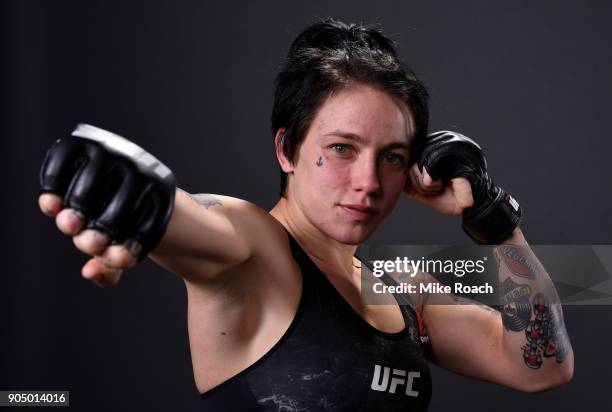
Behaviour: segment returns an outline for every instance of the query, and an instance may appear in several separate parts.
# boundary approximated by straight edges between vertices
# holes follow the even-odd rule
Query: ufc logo
[[[382,367],[375,363],[374,376],[371,385],[372,390],[387,392],[387,388],[389,393],[395,393],[398,386],[405,386],[405,395],[413,397],[418,397],[419,392],[412,389],[413,383],[415,378],[420,378],[420,372],[414,371],[407,372],[407,371],[399,369],[393,369],[391,373],[391,368],[387,367]],[[391,375],[390,384],[389,383],[389,377]],[[381,370],[383,375],[381,380]]]

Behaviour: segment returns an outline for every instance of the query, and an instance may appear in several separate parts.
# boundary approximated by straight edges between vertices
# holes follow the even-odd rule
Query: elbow
[[[547,373],[545,378],[524,380],[524,383],[516,389],[528,393],[540,393],[569,384],[573,378],[574,372],[573,354],[571,352],[569,357],[562,363],[557,365],[554,371],[551,371]]]
[[[574,372],[574,366],[573,355],[566,360],[567,363],[563,366],[565,367],[560,371],[558,380],[555,385],[551,387],[551,389],[555,387],[563,386],[570,383],[573,378]]]
[[[563,374],[561,382],[559,386],[565,385],[569,383],[570,383],[573,378],[574,372],[574,360],[573,351],[570,351],[568,358],[566,359],[567,363]]]
[[[526,393],[533,393],[533,394],[545,392],[565,385],[569,383],[572,379],[573,375],[573,370],[566,373],[560,374],[553,379],[541,382],[536,382],[519,389]]]

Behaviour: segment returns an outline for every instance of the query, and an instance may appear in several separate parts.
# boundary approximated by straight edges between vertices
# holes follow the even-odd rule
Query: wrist
[[[503,245],[510,245],[523,246],[528,245],[528,244],[523,234],[522,230],[518,227],[516,227],[508,238],[501,243]]]
[[[522,217],[522,210],[517,202],[511,195],[501,188],[492,186],[485,197],[472,207],[464,211],[463,216],[463,229],[475,243],[493,245],[502,243],[512,236],[513,231],[518,227]]]

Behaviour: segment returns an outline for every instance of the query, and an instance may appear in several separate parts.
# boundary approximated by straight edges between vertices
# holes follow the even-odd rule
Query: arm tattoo
[[[559,364],[565,360],[569,351],[569,343],[561,312],[560,304],[551,305],[542,293],[537,293],[530,303],[531,288],[527,285],[520,285],[507,278],[501,285],[502,318],[505,329],[517,332],[524,330],[527,342],[521,347],[525,364],[532,369],[539,369],[543,362],[543,357],[554,357]]]
[[[497,249],[498,258],[514,275],[525,278],[531,279],[535,279],[539,270],[536,264],[522,253],[521,247],[510,245],[500,245]]]
[[[485,310],[492,313],[493,314],[497,315],[500,313],[498,309],[495,308],[497,307],[493,307],[483,303],[475,301],[475,304],[484,310]]]
[[[557,363],[563,362],[566,358],[569,351],[569,341],[561,313],[561,309],[559,304],[551,305],[542,293],[537,293],[533,300],[533,309],[534,319],[530,322],[525,331],[527,342],[522,348],[524,360],[527,366],[533,369],[537,369],[541,367],[543,360],[542,356],[547,357],[555,357]]]
[[[449,298],[452,299],[452,304],[461,305],[473,305],[478,307],[494,315],[499,315],[500,311],[497,309],[497,305],[492,306],[470,298],[462,297],[453,294],[449,294]]]
[[[519,285],[510,278],[506,278],[500,285],[500,310],[504,327],[508,330],[517,332],[526,329],[531,317],[531,305],[529,301],[531,294],[531,288],[525,284]]]
[[[545,359],[554,357],[557,363],[562,363],[567,357],[571,348],[563,318],[560,300],[552,282],[546,272],[528,247],[511,245],[501,245],[496,248],[496,256],[500,264],[500,274],[508,275],[500,284],[500,308],[504,328],[508,331],[524,333],[526,338],[524,345],[520,348],[526,366],[532,369],[540,369]],[[519,284],[512,279],[518,279]]]
[[[222,206],[222,203],[220,199],[213,195],[209,194],[202,194],[190,195],[192,194],[188,195],[195,201],[199,204],[203,206],[207,209],[208,209],[213,206],[218,205]]]

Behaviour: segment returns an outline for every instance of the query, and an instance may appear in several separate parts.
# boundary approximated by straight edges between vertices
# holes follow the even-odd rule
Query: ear
[[[274,139],[275,143],[276,155],[280,166],[283,172],[290,173],[294,171],[294,166],[290,159],[287,158],[283,151],[285,142],[283,137],[286,131],[286,128],[279,128],[276,134]]]

